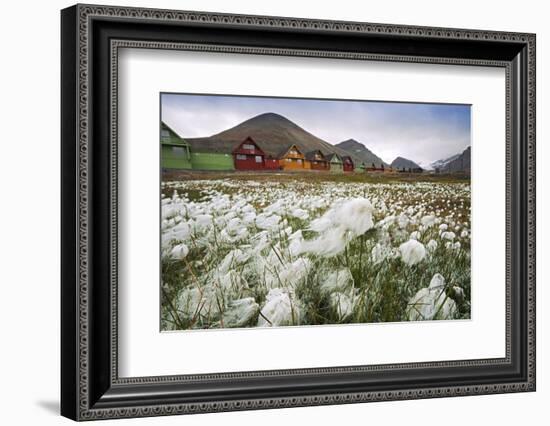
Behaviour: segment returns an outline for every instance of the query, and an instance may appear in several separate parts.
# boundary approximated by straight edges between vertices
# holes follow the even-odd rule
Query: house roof
[[[332,162],[333,162],[333,159],[335,159],[338,161],[334,161],[341,163],[342,161],[341,157],[337,154],[335,153],[331,153],[327,155],[326,156],[327,161]]]
[[[312,161],[326,161],[326,159],[322,152],[319,150],[314,150],[306,153],[305,156],[306,159]],[[316,155],[320,155],[321,157],[321,159],[319,159],[315,158]]]
[[[171,135],[170,140],[165,140],[161,135],[161,144],[166,145],[189,146],[189,143],[184,139],[174,130],[163,121],[161,121],[161,128],[165,129],[169,131]]]
[[[277,156],[277,158],[284,158],[293,147],[299,154],[303,156],[303,154],[299,148],[294,144],[289,144],[285,149],[281,150]]]
[[[232,153],[237,153],[241,151],[240,147],[241,148],[243,144],[247,143],[251,143],[255,145],[259,152],[260,151],[263,155],[264,153],[264,152],[260,145],[251,137],[249,136],[246,138],[240,143],[232,150]],[[242,150],[245,151],[247,150]]]

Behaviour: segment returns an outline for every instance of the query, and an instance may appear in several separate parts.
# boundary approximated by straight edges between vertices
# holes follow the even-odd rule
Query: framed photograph
[[[62,305],[61,413],[74,420],[85,420],[531,391],[535,391],[535,38],[534,34],[85,5],[77,5],[61,11],[62,85]]]

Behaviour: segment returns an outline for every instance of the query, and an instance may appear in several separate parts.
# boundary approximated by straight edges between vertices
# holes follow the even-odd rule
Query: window
[[[243,149],[248,150],[255,150],[255,146],[251,144],[243,144]]]
[[[297,162],[300,166],[302,164],[302,160],[300,159],[298,159]]]
[[[262,163],[262,157],[260,156],[255,156],[255,162],[258,163]]]
[[[170,138],[170,134],[168,130],[164,129],[161,132],[161,137],[164,141],[165,140]]]
[[[247,158],[247,156],[242,154],[237,154],[236,157],[237,160],[246,160]]]
[[[286,162],[290,163],[292,160],[293,159],[287,158],[286,157]]]
[[[175,157],[183,157],[185,154],[185,150],[183,147],[177,146],[173,146],[172,148],[172,152]]]

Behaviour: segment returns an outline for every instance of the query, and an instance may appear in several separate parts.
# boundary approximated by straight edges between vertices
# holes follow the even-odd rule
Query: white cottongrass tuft
[[[255,222],[257,227],[261,229],[268,230],[269,230],[273,229],[277,227],[281,219],[281,217],[275,214],[271,215],[261,214],[257,216],[256,215]]]
[[[441,237],[442,239],[446,239],[452,241],[456,236],[454,232],[450,231],[446,231],[441,233]]]
[[[289,239],[289,244],[288,248],[289,252],[292,257],[300,255],[302,253],[304,240],[302,233],[302,230],[298,230],[289,236],[288,241]]]
[[[215,290],[211,286],[207,286],[200,289],[198,288],[187,288],[181,291],[176,301],[178,312],[188,319],[198,316],[203,316],[207,317],[218,318],[220,314],[221,303]]]
[[[300,315],[300,311],[297,305],[293,303],[289,293],[279,288],[275,288],[270,290],[266,298],[266,302],[260,312],[257,325],[261,327],[271,326],[294,325],[299,324]]]
[[[434,225],[436,220],[436,217],[433,215],[429,215],[422,217],[421,222],[421,223],[424,227],[428,228]]]
[[[404,214],[402,214],[397,218],[398,226],[403,229],[407,227],[409,223],[409,218]]]
[[[308,219],[309,215],[309,213],[305,210],[298,208],[293,210],[292,210],[290,214],[294,217],[299,219],[304,220]]]
[[[345,319],[349,317],[353,313],[354,303],[354,298],[353,298],[346,294],[341,292],[333,292],[330,296],[330,305],[336,312],[340,321]]]
[[[186,244],[182,243],[173,247],[170,253],[170,257],[171,257],[178,260],[182,260],[188,256],[189,250]]]
[[[353,287],[354,283],[353,277],[350,270],[347,268],[343,268],[330,273],[326,277],[326,278],[321,284],[321,290],[328,293],[335,291],[345,291]]]
[[[457,307],[454,300],[447,296],[445,289],[445,282],[444,277],[440,274],[435,274],[430,283],[429,287],[420,289],[410,300],[408,304],[407,313],[408,319],[412,321],[423,320],[435,320],[433,319],[445,320],[454,318],[457,311]]]
[[[310,225],[309,229],[321,234],[316,238],[308,241],[304,241],[303,248],[303,252],[307,252],[326,257],[332,257],[342,252],[350,241],[354,238],[362,235],[374,226],[374,224],[372,216],[374,209],[370,201],[364,198],[357,198],[339,204],[329,210],[321,217],[312,221]]]
[[[432,239],[427,243],[426,247],[429,252],[432,252],[436,250],[438,246],[438,242]]]
[[[241,327],[246,325],[258,316],[259,306],[253,297],[249,297],[247,298],[239,299],[231,301],[228,305],[228,309],[223,313],[223,327]]]
[[[374,264],[378,264],[382,262],[392,255],[392,249],[389,247],[383,244],[377,243],[373,248],[371,252],[371,259]]]
[[[335,215],[338,222],[344,226],[348,230],[354,233],[354,236],[359,236],[363,234],[374,226],[372,215],[375,210],[369,200],[365,198],[356,198],[345,203],[337,210]]]
[[[420,232],[418,231],[413,231],[410,235],[410,239],[419,240],[421,236]]]
[[[399,249],[401,257],[404,263],[410,266],[414,265],[420,262],[425,258],[426,254],[426,250],[423,244],[415,240],[412,239],[400,245]]]
[[[299,258],[290,264],[283,265],[278,275],[278,280],[280,284],[289,287],[295,287],[300,281],[306,277],[311,266],[311,261],[307,258]]]
[[[244,252],[240,249],[233,249],[226,255],[220,264],[218,268],[221,273],[227,273],[231,268],[241,264],[245,262],[249,259],[250,255]]]

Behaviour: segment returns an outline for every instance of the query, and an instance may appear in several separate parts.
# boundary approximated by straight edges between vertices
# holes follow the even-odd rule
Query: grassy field
[[[309,325],[398,321],[466,319],[470,317],[470,187],[468,177],[449,175],[388,175],[300,173],[213,173],[192,171],[163,176],[162,195],[162,298],[161,314],[163,330],[272,326]]]

